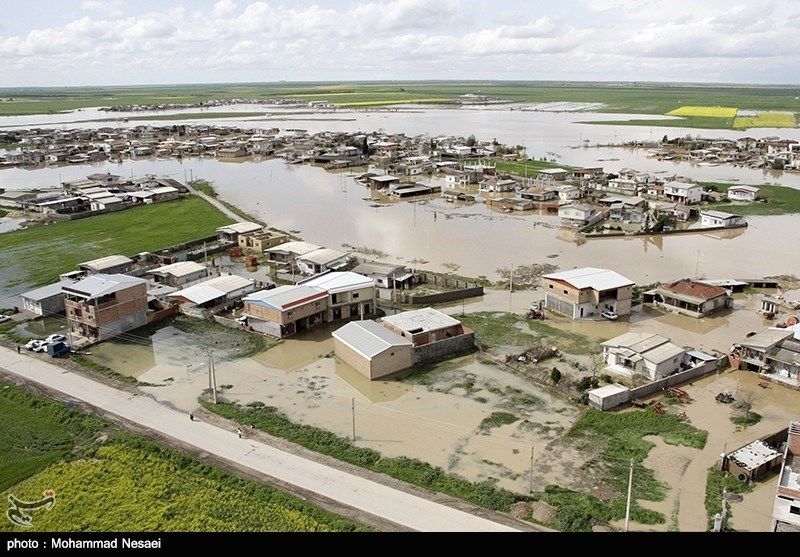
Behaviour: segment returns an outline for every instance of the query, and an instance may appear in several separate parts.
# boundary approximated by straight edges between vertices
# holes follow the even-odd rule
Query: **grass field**
[[[757,196],[765,201],[758,200],[752,203],[724,203],[708,206],[713,209],[746,216],[756,216],[790,214],[800,213],[800,190],[788,187],[775,185],[758,185],[759,191]],[[708,182],[701,182],[704,187],[712,187],[718,191],[727,191],[728,188],[738,184]]]
[[[475,331],[477,341],[483,346],[488,348],[504,346],[530,347],[541,346],[543,341],[556,346],[563,351],[572,354],[588,354],[600,352],[599,343],[591,340],[583,335],[565,331],[550,326],[540,321],[523,319],[515,314],[490,312],[479,312],[464,315],[460,318],[464,325]]]
[[[554,102],[582,102],[603,103],[602,112],[646,114],[664,114],[684,106],[734,106],[757,110],[799,111],[800,103],[795,98],[797,88],[774,86],[734,86],[634,83],[550,82],[447,81],[429,82],[296,83],[178,85],[174,86],[49,88],[5,88],[0,97],[14,100],[0,102],[0,115],[40,114],[89,107],[132,104],[193,103],[206,100],[232,98],[252,99],[265,98],[298,98],[306,100],[327,100],[338,104],[359,103],[377,103],[360,106],[376,106],[389,103],[404,103],[415,100],[427,102],[445,102],[465,93],[478,93],[507,100],[533,103]]]
[[[584,124],[603,125],[635,126],[652,127],[670,127],[687,128],[710,129],[731,129],[735,118],[711,117],[690,116],[686,117],[667,119],[643,119],[621,120],[591,121],[579,122]]]
[[[728,118],[732,118],[736,117],[738,109],[736,108],[713,106],[683,106],[669,112],[666,115],[677,116],[707,117]]]
[[[705,505],[709,528],[713,525],[714,516],[722,511],[722,496],[723,490],[733,493],[746,493],[752,491],[753,486],[749,484],[741,482],[736,478],[728,473],[721,471],[714,466],[708,470],[706,486]]]
[[[133,255],[145,251],[151,251],[214,234],[216,227],[232,222],[215,208],[195,195],[188,198],[70,221],[65,221],[43,226],[0,234],[0,276],[4,276],[6,288],[18,285],[39,286],[57,279],[59,274],[74,269],[78,263],[111,254]]]
[[[202,112],[174,114],[162,114],[143,116],[137,116],[129,117],[129,120],[136,121],[146,121],[150,120],[159,121],[184,120],[205,119],[241,118],[265,116],[266,112],[239,112],[229,111],[227,112]]]
[[[673,415],[656,413],[652,410],[617,413],[608,413],[591,409],[569,431],[568,436],[581,439],[591,446],[604,447],[600,456],[607,471],[606,483],[614,487],[617,497],[605,504],[593,496],[552,486],[547,487],[548,501],[558,508],[557,523],[561,529],[586,530],[594,520],[605,522],[624,517],[629,464],[632,458],[634,465],[633,499],[661,501],[670,487],[659,481],[652,470],[642,464],[654,444],[642,438],[649,435],[660,435],[666,444],[681,445],[702,449],[705,445],[707,433],[683,422]],[[665,519],[661,514],[632,504],[631,519],[644,524],[664,523]]]
[[[776,112],[762,111],[756,116],[738,116],[734,119],[733,126],[734,129],[762,128],[793,128],[797,127],[797,121],[794,113],[788,112]]]
[[[43,531],[349,531],[361,529],[358,525],[270,487],[237,477],[217,467],[207,465],[154,442],[119,431],[109,424],[59,403],[34,396],[18,388],[0,383],[0,419],[4,425],[0,438],[3,450],[0,454],[0,490],[4,501],[9,493],[25,500],[38,500],[47,488],[55,491],[56,503],[51,510],[33,511],[32,530]],[[0,531],[21,531],[18,527],[3,519],[0,523]]]

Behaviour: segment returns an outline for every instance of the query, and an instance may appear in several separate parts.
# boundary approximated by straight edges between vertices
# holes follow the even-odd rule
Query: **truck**
[[[71,349],[69,345],[68,345],[62,341],[55,341],[47,344],[46,350],[48,355],[52,357],[59,357],[69,353]]]

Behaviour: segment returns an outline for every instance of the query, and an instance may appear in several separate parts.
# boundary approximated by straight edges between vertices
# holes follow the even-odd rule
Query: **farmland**
[[[788,112],[780,112],[762,111],[753,116],[746,116],[740,115],[735,118],[733,124],[733,129],[744,129],[760,127],[773,128],[793,128],[797,126],[795,114]]]
[[[746,216],[793,214],[800,213],[800,190],[783,186],[773,185],[758,185],[759,189],[758,198],[764,200],[751,203],[725,203],[713,205],[713,209]],[[735,184],[719,183],[706,183],[702,184],[718,191],[726,191]]]
[[[496,81],[430,82],[271,83],[251,84],[220,84],[135,87],[27,88],[6,88],[1,92],[0,115],[43,114],[89,107],[168,103],[195,103],[206,100],[236,98],[245,99],[295,98],[307,101],[327,101],[342,106],[375,106],[415,102],[447,102],[462,94],[477,93],[504,100],[531,103],[562,102],[603,103],[602,112],[636,114],[665,114],[684,106],[728,106],[759,110],[800,111],[800,103],[796,98],[796,88],[775,86],[730,86],[687,84],[557,82],[500,82]]]
[[[2,435],[3,451],[0,455],[0,483],[4,500],[10,492],[24,500],[37,500],[45,490],[53,489],[57,503],[50,509],[33,512],[33,530],[48,531],[347,531],[362,529],[357,525],[274,489],[249,480],[245,480],[155,443],[120,431],[109,424],[58,403],[34,396],[16,387],[0,383],[0,416],[5,426]],[[18,528],[3,520],[0,531],[11,531]]]
[[[679,108],[668,112],[667,115],[674,116],[707,117],[732,118],[736,116],[738,109],[736,108],[713,106],[683,106]]]
[[[33,286],[43,285],[56,279],[59,274],[73,269],[80,262],[111,254],[133,255],[146,251],[151,251],[213,234],[216,228],[230,222],[226,216],[200,198],[193,196],[183,199],[75,220],[61,222],[0,234],[0,251],[5,255],[0,262],[0,273],[7,278],[5,287],[20,285]]]

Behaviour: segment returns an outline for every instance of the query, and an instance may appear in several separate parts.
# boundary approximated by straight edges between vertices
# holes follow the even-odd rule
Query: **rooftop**
[[[375,321],[355,321],[347,324],[332,333],[333,337],[344,343],[363,356],[370,359],[390,348],[396,346],[407,346],[412,344],[407,339],[390,331]]]
[[[111,255],[108,256],[85,262],[79,264],[79,268],[85,268],[96,271],[101,271],[110,268],[134,263],[133,260],[125,256],[119,255]]]
[[[396,271],[400,270],[401,271],[405,269],[404,265],[400,264],[393,264],[378,262],[365,262],[360,264],[353,269],[354,272],[366,275],[389,275]]]
[[[732,218],[738,217],[738,215],[733,214],[721,211],[708,210],[706,211],[701,211],[701,216],[705,215],[708,216],[725,220]]]
[[[63,286],[72,284],[76,281],[66,279],[62,279],[61,281],[35,289],[29,291],[21,294],[21,297],[31,300],[39,301],[58,295],[62,294],[63,290],[62,289]]]
[[[182,297],[196,304],[202,304],[230,294],[231,293],[248,287],[254,285],[254,281],[246,278],[235,275],[222,275],[194,285],[178,291],[170,295],[174,297]]]
[[[145,280],[140,278],[119,274],[94,274],[74,283],[62,285],[62,290],[68,294],[76,294],[89,299],[101,297],[134,286],[141,284],[146,284]]]
[[[619,274],[613,271],[604,269],[587,267],[583,268],[575,269],[543,275],[543,278],[553,280],[565,282],[579,289],[590,288],[600,291],[613,289],[628,286],[632,286],[634,282]]]
[[[772,347],[781,341],[794,336],[794,332],[788,329],[769,328],[751,337],[747,338],[740,343],[744,346],[755,348],[768,349]]]
[[[300,305],[327,297],[328,293],[324,289],[312,286],[302,285],[284,285],[273,289],[256,292],[251,294],[244,298],[245,301],[267,306],[283,311],[291,308]]]
[[[348,256],[348,253],[331,248],[321,248],[304,254],[298,258],[318,265],[323,265]]]
[[[417,333],[437,330],[460,324],[460,321],[449,316],[432,308],[429,307],[416,310],[408,311],[383,317],[381,322],[389,324],[403,331]]]
[[[727,294],[727,291],[722,287],[700,282],[696,282],[690,279],[682,279],[668,284],[662,285],[659,289],[684,296],[697,299],[703,301],[707,301]]]
[[[355,272],[347,271],[343,272],[331,272],[302,281],[299,284],[321,288],[332,294],[356,289],[369,288],[375,286],[375,280],[371,278]]]
[[[775,457],[780,456],[780,453],[760,440],[757,440],[729,454],[728,457],[744,467],[751,470],[756,468],[773,460]]]
[[[277,246],[267,249],[266,252],[271,253],[273,252],[278,253],[290,253],[296,256],[300,256],[313,251],[320,249],[320,246],[302,241],[292,241],[290,242],[286,242]]]
[[[190,261],[181,261],[153,269],[150,273],[152,274],[165,275],[171,275],[177,277],[181,277],[205,270],[206,270],[206,267],[196,262]]]
[[[251,222],[240,222],[222,226],[216,229],[217,233],[222,232],[230,234],[244,234],[249,232],[253,232],[263,229],[262,225]]]

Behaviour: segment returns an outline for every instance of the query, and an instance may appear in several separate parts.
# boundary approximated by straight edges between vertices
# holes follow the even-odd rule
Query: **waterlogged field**
[[[754,115],[739,115],[734,119],[733,126],[734,129],[762,128],[793,128],[797,126],[795,114],[790,112],[768,112],[759,112]]]
[[[249,480],[245,480],[155,443],[117,430],[109,424],[59,403],[35,396],[17,387],[0,383],[0,419],[4,425],[0,438],[0,495],[5,502],[10,494],[24,501],[41,501],[44,491],[55,491],[55,505],[50,508],[31,511],[32,530],[41,531],[353,531],[361,527],[282,492]],[[0,531],[22,531],[21,527],[2,519]]]
[[[800,190],[783,186],[773,185],[759,185],[758,201],[750,203],[739,202],[735,203],[725,203],[714,205],[714,209],[741,215],[776,215],[800,213]],[[705,186],[710,186],[719,191],[727,191],[733,184],[704,182]]]
[[[734,108],[717,106],[683,106],[679,108],[666,113],[667,115],[674,116],[687,116],[708,117],[733,118],[736,116],[738,109]]]
[[[202,199],[193,196],[183,199],[70,221],[66,221],[0,234],[0,278],[4,278],[5,289],[19,285],[38,286],[56,280],[60,274],[74,269],[78,263],[111,254],[134,255],[141,252],[155,250],[211,235],[217,227],[231,222],[229,218]]]

